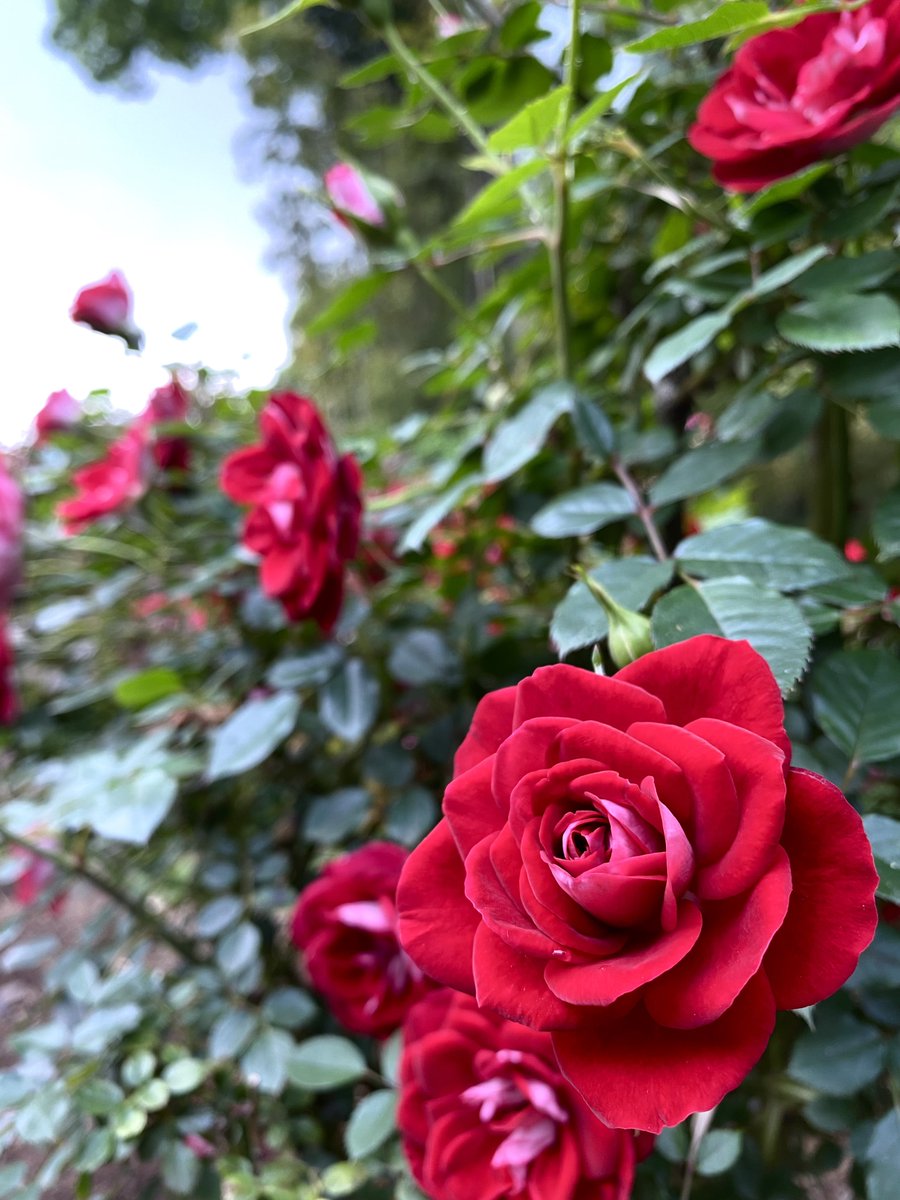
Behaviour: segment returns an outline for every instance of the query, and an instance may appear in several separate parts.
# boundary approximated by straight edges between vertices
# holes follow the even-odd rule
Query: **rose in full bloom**
[[[526,1028],[479,1007],[471,997],[447,988],[429,994],[410,1011],[403,1028],[398,1122],[404,1149],[414,1177],[431,1200],[498,1200],[519,1195],[524,1200],[627,1200],[631,1193],[636,1162],[651,1150],[652,1137],[609,1128],[600,1122],[559,1071],[550,1035]]]
[[[0,607],[8,607],[19,579],[21,570],[22,543],[24,520],[24,498],[21,488],[9,471],[4,461],[0,456]]]
[[[244,525],[243,545],[261,556],[261,583],[266,594],[279,600],[291,620],[313,619],[328,633],[337,619],[343,599],[345,565],[357,552],[362,511],[360,470],[352,455],[339,456],[317,409],[310,399],[288,392],[271,395],[260,416],[262,443],[233,453],[222,466],[221,488],[236,502],[253,505]]]
[[[370,226],[379,227],[384,226],[386,222],[385,215],[372,194],[367,183],[358,170],[348,163],[339,163],[330,168],[325,174],[324,179],[325,186],[336,216],[348,227],[352,228],[351,221],[360,221]]]
[[[596,1113],[611,1126],[654,1131],[714,1106],[744,1078],[766,1048],[777,1010],[809,1006],[831,995],[849,976],[875,930],[875,869],[859,816],[834,785],[812,772],[792,768],[779,690],[767,663],[746,643],[703,636],[643,656],[611,678],[563,664],[542,668],[517,685],[486,695],[455,758],[455,774],[443,797],[444,820],[409,857],[398,891],[401,942],[415,962],[434,979],[476,995],[479,1004],[536,1029],[551,1031],[561,1070]]]
[[[146,430],[138,422],[111,445],[103,458],[74,472],[74,481],[77,491],[75,496],[57,505],[57,512],[68,533],[77,533],[93,522],[106,515],[123,510],[136,501],[146,490],[151,462]]]
[[[0,725],[11,725],[17,718],[19,714],[19,702],[13,675],[14,660],[12,649],[10,645],[5,621],[0,616]]]
[[[694,148],[714,161],[714,178],[733,191],[753,192],[818,161],[836,155],[871,136],[900,107],[900,0],[874,0],[855,11],[837,11],[810,15],[791,28],[774,30],[749,40],[737,52],[732,67],[720,78],[702,104],[687,138]]]
[[[188,393],[175,378],[167,384],[154,390],[150,398],[142,419],[152,431],[159,425],[183,423],[187,418],[190,400]],[[156,432],[153,443],[153,456],[158,467],[163,470],[187,470],[190,460],[190,444],[184,436],[161,436]]]
[[[38,443],[46,441],[53,433],[68,430],[80,420],[82,412],[80,403],[64,389],[50,394],[36,418],[35,425]]]
[[[99,332],[121,337],[131,349],[139,349],[142,343],[142,336],[132,323],[132,294],[124,277],[119,271],[112,271],[105,279],[82,288],[78,293],[70,310],[70,315],[73,321],[84,324]]]
[[[395,899],[397,883],[408,852],[395,844],[374,842],[333,862],[301,893],[292,920],[292,940],[302,953],[307,974],[339,1022],[353,1032],[384,1038],[400,1027],[410,1006],[432,986],[402,949],[397,939]]]

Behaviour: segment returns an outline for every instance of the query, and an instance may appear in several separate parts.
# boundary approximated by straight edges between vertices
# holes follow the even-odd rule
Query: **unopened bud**
[[[652,644],[649,619],[636,611],[625,608],[613,599],[603,586],[584,571],[580,571],[579,575],[593,596],[604,607],[608,622],[608,645],[611,658],[617,667],[622,668],[653,649]]]

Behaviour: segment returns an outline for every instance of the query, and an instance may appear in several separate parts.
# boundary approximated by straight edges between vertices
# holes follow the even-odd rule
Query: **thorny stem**
[[[644,528],[653,551],[659,561],[668,561],[669,555],[654,519],[653,511],[644,498],[642,491],[626,466],[617,456],[613,455],[610,460],[610,467],[635,504],[636,512]]]
[[[80,878],[108,896],[133,916],[138,922],[189,962],[199,965],[206,964],[207,958],[192,940],[149,911],[146,907],[123,891],[118,885],[102,876],[95,874],[93,870],[80,862],[18,836],[5,829],[0,829],[0,841],[24,850],[51,863],[63,873]]]

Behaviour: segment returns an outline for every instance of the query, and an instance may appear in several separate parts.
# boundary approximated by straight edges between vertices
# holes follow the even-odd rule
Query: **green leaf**
[[[321,845],[335,845],[360,828],[368,817],[372,804],[372,795],[363,787],[347,787],[312,801],[305,815],[303,827],[304,836],[312,842]]]
[[[711,1131],[702,1139],[697,1156],[696,1171],[699,1176],[710,1177],[722,1174],[730,1169],[736,1162],[740,1155],[743,1144],[743,1135],[741,1131],[716,1129]]]
[[[879,875],[878,896],[895,904],[900,903],[900,822],[883,814],[868,814],[863,819],[864,828],[872,846],[875,863]]]
[[[830,253],[826,246],[817,245],[788,258],[761,274],[747,291],[739,296],[731,306],[732,310],[743,307],[748,303],[767,296],[801,277],[806,277],[807,272],[812,273],[811,269]]]
[[[608,457],[614,445],[614,433],[608,417],[600,405],[595,401],[578,394],[575,399],[572,411],[572,423],[580,445],[598,462],[604,462]]]
[[[343,660],[343,650],[333,643],[328,643],[304,654],[276,661],[269,669],[266,676],[267,683],[275,689],[315,687],[325,683],[335,672]]]
[[[426,506],[407,529],[398,547],[398,553],[403,554],[408,552],[421,550],[429,533],[465,496],[469,491],[483,482],[480,475],[474,472],[459,480]]]
[[[203,1083],[207,1075],[207,1064],[195,1058],[185,1057],[172,1062],[165,1067],[162,1073],[162,1079],[173,1095],[183,1095],[195,1090]]]
[[[375,298],[384,288],[392,276],[387,272],[374,272],[356,279],[344,286],[330,304],[305,326],[305,333],[311,336],[317,336],[330,330],[351,318],[366,304]]]
[[[350,1159],[363,1158],[377,1150],[395,1130],[397,1097],[392,1089],[383,1089],[369,1094],[356,1106],[347,1125],[345,1133],[345,1145]]]
[[[80,1111],[93,1115],[106,1115],[116,1108],[124,1099],[124,1093],[121,1087],[109,1080],[99,1077],[93,1077],[85,1082],[75,1093],[75,1101]]]
[[[268,1028],[263,1030],[248,1048],[241,1060],[241,1070],[243,1078],[253,1087],[268,1095],[279,1095],[287,1079],[287,1065],[295,1047],[294,1039],[283,1030]]]
[[[753,438],[746,441],[723,443],[709,443],[689,452],[672,463],[649,491],[652,505],[659,506],[712,490],[749,466],[760,455],[760,443]]]
[[[711,578],[741,576],[761,585],[788,592],[798,591],[848,576],[851,572],[850,566],[835,548],[804,529],[779,525],[761,518],[753,518],[736,524],[722,525],[686,538],[675,549],[674,556],[680,568],[689,575]]]
[[[166,667],[157,667],[133,675],[119,682],[114,689],[114,696],[118,703],[129,709],[139,709],[165,698],[182,690],[183,685],[177,673]]]
[[[287,1077],[296,1085],[308,1090],[328,1090],[359,1079],[366,1072],[366,1062],[359,1048],[352,1042],[345,1038],[333,1035],[323,1035],[306,1040],[293,1048],[286,1061]]]
[[[671,50],[701,42],[744,33],[752,33],[795,24],[811,13],[832,10],[834,6],[830,1],[798,5],[793,9],[773,13],[763,0],[726,0],[705,17],[660,30],[626,45],[625,50],[634,53],[648,53],[660,50]]]
[[[781,314],[776,321],[777,330],[785,340],[809,349],[825,352],[874,349],[900,345],[900,308],[890,296],[881,293],[859,294],[846,293],[838,295],[827,293],[816,300],[805,302]]]
[[[873,533],[880,550],[879,559],[888,560],[900,557],[900,490],[895,490],[882,499],[875,512],[873,519]]]
[[[208,1051],[210,1057],[214,1060],[232,1059],[237,1057],[248,1042],[256,1027],[256,1019],[250,1013],[240,1009],[231,1009],[216,1020],[210,1032]]]
[[[240,30],[239,37],[245,37],[271,29],[312,7],[319,6],[331,6],[331,0],[291,0],[285,6],[273,14]]]
[[[234,977],[241,974],[257,960],[261,945],[261,936],[258,927],[250,921],[244,921],[224,936],[218,944],[216,951],[216,961],[228,977]]]
[[[275,1025],[291,1029],[299,1028],[311,1021],[318,1011],[315,1003],[308,993],[297,988],[284,986],[275,989],[267,995],[262,1007],[263,1018]]]
[[[535,532],[544,537],[557,538],[589,534],[612,522],[631,515],[635,511],[633,500],[623,488],[611,483],[598,483],[585,486],[566,493],[542,507],[535,515],[531,524]]]
[[[407,789],[393,800],[384,819],[383,825],[386,836],[406,846],[414,846],[419,842],[434,824],[437,814],[437,807],[433,795],[423,787],[414,786]]]
[[[300,698],[292,692],[284,691],[265,697],[246,701],[211,735],[209,762],[205,777],[209,782],[243,773],[262,763],[294,729],[300,709]]]
[[[550,629],[551,641],[562,659],[574,650],[597,643],[608,634],[608,622],[604,609],[593,596],[585,583],[580,581],[573,585],[554,613]],[[589,576],[603,586],[616,602],[629,609],[640,611],[647,603],[653,594],[666,586],[671,578],[672,568],[670,564],[657,562],[647,557],[637,557],[614,559],[590,571]]]
[[[719,334],[727,328],[731,321],[731,312],[723,310],[701,316],[657,344],[644,363],[644,373],[651,384],[656,384],[677,368],[707,348]]]
[[[829,738],[854,762],[866,764],[885,761],[900,753],[900,722],[897,718],[897,709],[900,702],[900,663],[890,653],[869,649],[835,652],[816,667],[811,680],[813,710],[817,721]]]
[[[769,664],[782,691],[788,692],[806,668],[812,644],[812,635],[798,607],[791,601],[744,578],[727,578],[678,588],[661,598],[654,607],[652,618],[652,634],[656,647],[663,647],[703,633],[711,633],[734,640],[746,639]]]
[[[804,295],[813,296],[823,292],[837,292],[843,294],[850,292],[863,291],[875,287],[896,275],[900,267],[896,253],[891,250],[874,250],[855,257],[838,257],[819,264],[797,281],[796,290]]]
[[[342,671],[331,679],[319,694],[319,714],[322,721],[331,732],[351,744],[359,742],[369,730],[377,715],[380,693],[379,684],[362,659],[352,658],[346,662]]]
[[[897,1192],[897,1182],[900,1177],[900,1114],[896,1108],[892,1109],[880,1119],[875,1126],[865,1154],[866,1163],[868,1168],[866,1178],[866,1192],[867,1200],[896,1200]]]
[[[793,1078],[829,1096],[850,1096],[877,1079],[886,1061],[886,1045],[878,1030],[843,1012],[827,1012],[818,1014],[816,1031],[801,1034],[794,1046],[787,1072]]]
[[[31,1144],[44,1144],[58,1141],[63,1127],[71,1112],[70,1101],[61,1082],[57,1080],[45,1084],[16,1113],[14,1124],[16,1134],[25,1142]]]
[[[515,415],[502,421],[493,432],[484,450],[483,473],[485,482],[494,483],[507,479],[530,461],[541,451],[552,427],[562,414],[571,410],[575,400],[575,393],[570,384],[556,383],[540,389]]]
[[[176,1195],[194,1196],[201,1168],[201,1161],[188,1145],[180,1141],[167,1141],[163,1146],[159,1158],[163,1180],[168,1190]]]
[[[568,128],[566,142],[568,146],[583,134],[587,133],[598,119],[608,111],[620,93],[637,79],[638,72],[629,76],[611,88],[595,96],[571,121]]]
[[[216,938],[231,926],[237,923],[244,911],[244,902],[236,896],[221,896],[211,901],[202,908],[197,915],[195,927],[196,934],[203,938]]]
[[[458,661],[441,634],[431,629],[415,629],[402,634],[393,645],[388,661],[388,669],[393,678],[408,686],[422,686],[448,681],[458,675]]]
[[[90,1055],[100,1054],[108,1047],[138,1026],[142,1018],[142,1010],[138,1004],[129,1002],[119,1005],[96,1009],[81,1020],[75,1027],[72,1033],[72,1047],[81,1054]]]
[[[737,209],[734,214],[735,223],[742,227],[751,218],[759,212],[774,205],[806,194],[816,180],[832,169],[832,163],[820,163],[788,177],[760,191]]]
[[[527,104],[509,120],[488,137],[488,147],[494,154],[503,154],[526,148],[530,149],[543,147],[548,144],[557,127],[563,107],[571,92],[567,86],[560,86]]]
[[[452,223],[452,228],[458,228],[500,215],[505,212],[511,200],[516,197],[524,183],[548,169],[548,163],[544,160],[536,158],[518,165],[508,172],[489,182],[462,211]]]

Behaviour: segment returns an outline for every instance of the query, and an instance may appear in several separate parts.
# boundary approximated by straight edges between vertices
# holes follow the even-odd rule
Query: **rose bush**
[[[444,820],[413,853],[402,875],[398,895],[400,939],[414,961],[432,978],[474,994],[481,1005],[552,1035],[562,1072],[607,1125],[657,1131],[698,1110],[711,1109],[746,1076],[769,1042],[776,1008],[800,1008],[826,999],[848,978],[874,933],[876,872],[859,817],[832,784],[811,772],[791,768],[779,689],[766,663],[748,645],[702,637],[647,655],[609,679],[563,665],[542,669],[518,685],[484,698],[455,760],[455,774],[444,795]]]
[[[498,1017],[465,995],[445,988],[421,1000],[410,1012],[404,1026],[404,1046],[401,1061],[398,1124],[405,1152],[417,1181],[431,1200],[498,1200],[502,1197],[520,1196],[532,1200],[629,1200],[637,1161],[649,1152],[653,1139],[607,1128],[595,1117],[559,1071],[549,1036]]]
[[[400,1028],[411,1005],[432,986],[402,949],[397,938],[395,893],[407,852],[395,844],[374,842],[330,863],[318,878],[302,892],[291,921],[292,941],[301,950],[306,974],[342,1025],[355,1032],[383,1038]]]
[[[262,558],[260,579],[266,594],[279,600],[291,620],[313,619],[326,633],[334,624],[343,600],[345,564],[355,556],[358,546],[362,506],[360,493],[361,475],[353,455],[339,456],[320,416],[310,399],[291,393],[273,394],[260,416],[262,444],[233,453],[222,466],[221,487],[235,502],[254,505],[244,524],[244,545]]]
[[[900,107],[900,4],[895,0],[875,0],[852,11],[815,13],[789,29],[778,29],[751,39],[737,51],[732,65],[702,103],[688,137],[693,147],[713,160],[716,180],[735,191],[754,192],[821,159],[832,157],[869,138]]]

